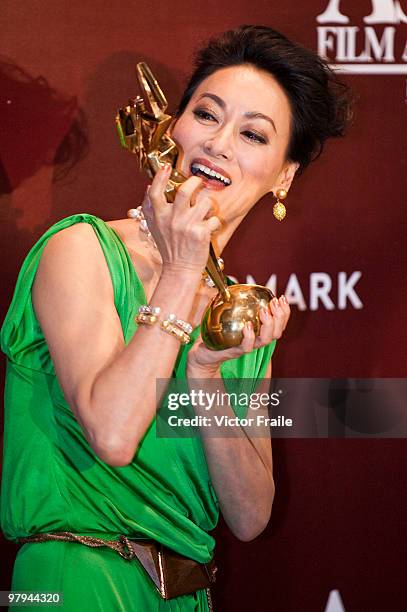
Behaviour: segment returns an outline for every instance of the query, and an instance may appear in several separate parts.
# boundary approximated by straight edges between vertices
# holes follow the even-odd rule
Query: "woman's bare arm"
[[[44,249],[37,273],[32,293],[34,309],[44,333],[62,390],[95,453],[108,464],[119,466],[130,463],[138,445],[154,416],[157,404],[156,378],[170,378],[180,346],[178,340],[163,331],[159,325],[139,327],[130,342],[125,346],[121,325],[114,303],[113,289],[106,261],[94,231],[88,224],[82,223],[63,230],[52,237]],[[170,166],[159,171],[152,182],[150,193],[155,202],[156,220],[155,229],[163,262],[161,276],[150,301],[150,306],[160,306],[163,314],[174,313],[180,318],[188,320],[203,267],[207,260],[211,232],[220,226],[220,221],[215,217],[206,218],[212,205],[205,199],[191,209],[190,199],[203,182],[195,176],[188,179],[179,190],[173,205],[167,203],[163,192],[171,170]]]
[[[33,305],[46,339],[59,381],[65,397],[82,427],[91,446],[97,455],[111,465],[125,465],[131,461],[138,444],[155,415],[156,405],[156,378],[170,378],[180,345],[177,340],[161,330],[159,326],[140,326],[129,344],[125,346],[120,320],[114,304],[113,287],[105,258],[93,229],[89,224],[81,223],[61,231],[52,237],[43,252],[33,288]],[[188,270],[182,272],[166,269],[162,274],[150,303],[161,306],[164,312],[175,312],[181,318],[188,319],[201,273]]]
[[[253,426],[235,426],[201,427],[201,434],[212,482],[218,497],[223,516],[233,533],[242,540],[251,540],[262,532],[269,521],[274,495],[274,487],[270,429],[266,423],[257,421],[256,412],[250,409],[247,416],[254,417]],[[265,345],[281,337],[290,317],[290,308],[284,295],[278,300],[274,297],[269,306],[259,311],[262,324],[259,336],[255,337],[252,324],[246,324],[243,331],[243,340],[240,346],[217,352],[209,351],[199,339],[188,353],[187,376],[191,387],[196,385],[213,392],[223,386],[220,370],[220,363],[227,359],[231,359]],[[231,406],[216,405],[211,408],[211,415],[220,414],[233,418],[235,416]],[[260,382],[263,392],[269,392],[269,381],[271,374],[271,361],[267,368],[264,380]],[[205,409],[197,407],[200,413],[205,415]]]
[[[248,409],[247,418],[253,420],[250,426],[236,425],[216,425],[214,415],[235,419],[235,414],[231,406],[223,405],[212,405],[210,412],[201,406],[195,407],[195,413],[204,416],[210,415],[211,427],[202,426],[200,430],[212,483],[216,492],[223,517],[234,535],[244,541],[252,540],[264,530],[269,521],[275,492],[273,476],[273,469],[270,427],[257,421],[258,412]],[[221,378],[212,379],[199,380],[199,388],[217,398],[217,392],[221,394],[226,393]],[[271,374],[271,361],[267,367],[266,374],[260,385],[262,393],[268,393]],[[265,408],[261,413],[268,413]]]

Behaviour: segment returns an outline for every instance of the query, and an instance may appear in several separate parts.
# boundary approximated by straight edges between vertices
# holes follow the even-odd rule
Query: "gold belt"
[[[212,608],[209,590],[209,586],[215,582],[217,569],[214,559],[207,563],[201,563],[177,553],[165,546],[153,540],[133,540],[121,534],[117,540],[104,540],[100,538],[79,535],[69,532],[59,532],[57,533],[44,533],[18,539],[18,543],[40,543],[50,541],[64,541],[80,543],[93,548],[106,547],[118,552],[120,556],[127,560],[138,559],[161,595],[165,599],[169,599],[194,592],[201,589],[207,589],[208,602],[211,610]]]

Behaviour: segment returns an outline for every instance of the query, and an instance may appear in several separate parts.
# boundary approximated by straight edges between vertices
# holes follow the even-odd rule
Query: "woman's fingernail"
[[[269,308],[266,306],[262,308],[262,313],[263,311],[264,316],[268,317],[272,316],[271,315]]]
[[[249,331],[252,331],[253,329],[253,323],[251,321],[247,321],[249,322],[246,322],[246,326]]]
[[[277,298],[275,296],[272,301],[273,304],[275,308],[278,308],[279,307],[279,303]]]

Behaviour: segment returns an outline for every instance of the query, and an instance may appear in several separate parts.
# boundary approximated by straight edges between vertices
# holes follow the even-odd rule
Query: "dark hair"
[[[343,136],[351,117],[351,99],[348,86],[340,82],[327,63],[315,53],[289,40],[285,36],[269,27],[247,25],[226,32],[219,36],[210,40],[207,45],[197,52],[194,63],[195,69],[184,92],[177,111],[178,116],[184,111],[195,90],[202,81],[219,69],[244,64],[249,64],[272,75],[284,90],[289,99],[292,113],[291,136],[287,153],[288,159],[299,163],[299,173],[322,152],[323,144],[327,138]]]

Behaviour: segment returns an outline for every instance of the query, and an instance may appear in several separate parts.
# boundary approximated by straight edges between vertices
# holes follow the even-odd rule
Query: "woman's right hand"
[[[185,181],[179,188],[173,203],[168,202],[165,195],[165,189],[171,173],[171,164],[165,164],[156,174],[143,202],[143,212],[150,231],[156,243],[162,258],[163,270],[184,271],[194,271],[201,273],[206,264],[208,259],[211,234],[220,228],[221,222],[218,217],[212,215],[213,209],[213,203],[210,197],[197,197],[202,185],[202,179],[193,175]]]

